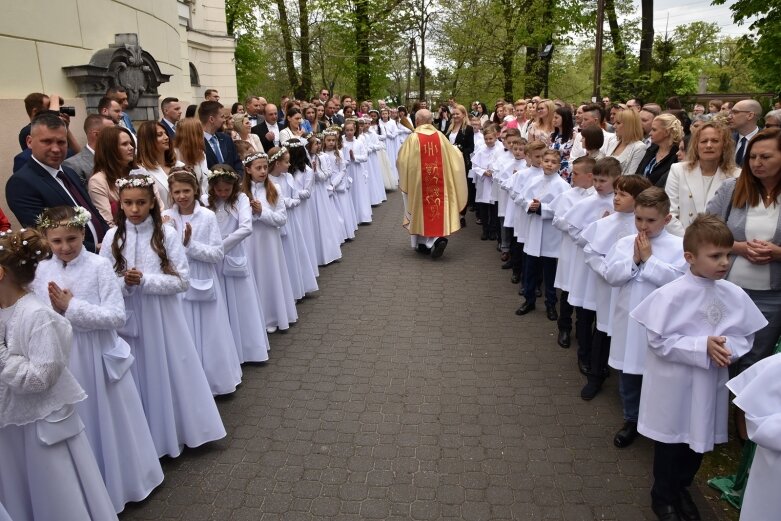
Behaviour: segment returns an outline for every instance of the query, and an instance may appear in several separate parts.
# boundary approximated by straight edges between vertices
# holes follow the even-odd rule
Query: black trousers
[[[523,272],[525,254],[523,251],[524,244],[518,242],[517,238],[513,234],[510,246],[510,251],[512,268],[513,274],[521,276]]]
[[[592,338],[590,363],[591,371],[591,376],[597,378],[600,382],[604,380],[607,369],[607,363],[609,358],[611,338],[604,332],[594,328],[594,333]]]
[[[477,203],[477,210],[479,219],[482,221],[483,234],[497,236],[500,230],[498,212],[498,205],[495,203]]]
[[[676,504],[679,500],[681,491],[691,486],[694,478],[702,463],[703,455],[694,451],[686,444],[669,444],[655,441],[653,469],[654,481],[651,493],[653,503]]]
[[[556,291],[553,285],[555,277],[558,259],[550,257],[538,257],[526,254],[523,280],[524,286],[524,297],[527,303],[534,305],[536,301],[536,296],[537,282],[541,277],[544,282],[544,293],[546,309],[556,306]]]
[[[578,344],[577,356],[580,361],[590,365],[592,350],[592,344],[594,333],[596,312],[591,310],[585,309],[581,307],[575,307],[576,321],[575,333]]]
[[[568,297],[569,293],[565,291],[562,291],[559,306],[559,318],[557,322],[558,329],[561,331],[571,331],[572,327],[572,316],[575,308],[568,302]]]

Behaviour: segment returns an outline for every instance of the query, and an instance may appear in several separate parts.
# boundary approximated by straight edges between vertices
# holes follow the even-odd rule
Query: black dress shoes
[[[557,343],[560,347],[565,348],[569,348],[571,344],[571,332],[566,330],[559,330],[557,339]]]
[[[588,376],[591,372],[591,368],[589,364],[579,359],[578,360],[578,367],[581,374],[588,377]]]
[[[515,314],[521,316],[522,316],[529,313],[534,310],[535,310],[535,305],[526,301],[516,310]]]
[[[681,519],[685,521],[700,521],[701,517],[698,509],[687,489],[683,489],[680,494],[678,509],[679,514]]]
[[[489,236],[486,232],[482,233],[480,239],[483,241],[485,241],[489,239]]]
[[[505,270],[508,269],[512,269],[512,263],[509,259],[507,260],[502,264],[501,269]]]
[[[598,394],[601,389],[602,383],[600,379],[590,376],[589,375],[587,383],[581,390],[581,398],[586,401],[590,401]]]
[[[418,244],[416,250],[418,253],[425,254],[429,254],[431,253],[431,249],[427,247],[423,244]]]
[[[520,281],[520,275],[518,274],[513,274],[511,277],[511,283],[514,284],[518,284]]]
[[[431,257],[434,259],[441,257],[448,243],[448,239],[443,237],[439,237],[435,242],[431,251]]]
[[[637,426],[637,422],[626,421],[623,427],[616,434],[613,441],[615,446],[619,448],[625,448],[631,445],[638,436]],[[677,517],[670,519],[678,519]]]
[[[553,307],[546,307],[546,317],[551,321],[557,321],[559,317],[555,307],[551,306]]]
[[[652,509],[656,515],[659,521],[683,521],[683,518],[679,516],[677,511],[674,506],[669,504],[653,503],[652,505]]]

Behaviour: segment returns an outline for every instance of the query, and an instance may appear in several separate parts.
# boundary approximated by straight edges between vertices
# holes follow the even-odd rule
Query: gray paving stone
[[[444,256],[438,262],[413,253],[400,226],[400,195],[396,193],[374,211],[374,224],[360,228],[356,240],[343,246],[344,259],[321,270],[320,292],[299,304],[300,322],[284,334],[271,335],[270,362],[245,366],[243,384],[233,396],[217,400],[228,434],[226,439],[163,461],[166,482],[144,502],[127,506],[121,521],[142,520],[362,521],[370,519],[401,520],[643,521],[652,519],[649,495],[652,444],[643,440],[623,452],[612,447],[612,435],[622,422],[615,377],[608,378],[604,391],[590,403],[578,398],[583,379],[577,371],[574,351],[555,346],[555,326],[539,311],[520,318],[512,313],[520,300],[507,272],[500,270],[495,244],[481,241],[471,213],[468,227],[453,237]],[[703,511],[704,520],[724,520],[722,512]],[[710,510],[712,501],[698,501]]]

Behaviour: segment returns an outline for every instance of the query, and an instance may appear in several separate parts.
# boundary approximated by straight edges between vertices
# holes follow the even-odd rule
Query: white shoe
[[[276,327],[268,327],[266,328],[267,334],[272,334],[276,332],[277,332],[278,328]]]

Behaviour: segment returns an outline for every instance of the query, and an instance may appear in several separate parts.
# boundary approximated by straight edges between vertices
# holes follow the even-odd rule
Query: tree
[[[653,0],[641,0],[641,10],[642,16],[640,45],[639,56],[639,74],[646,77],[650,74],[652,65],[651,61],[654,41],[653,12]]]
[[[781,77],[778,73],[781,68],[781,21],[781,0],[738,0],[730,6],[734,22],[740,24],[744,23],[748,20],[756,17],[749,27],[757,36],[744,36],[741,42],[743,51],[751,64],[755,79],[762,88],[766,88],[781,94]],[[727,0],[713,0],[714,5],[724,5]]]

